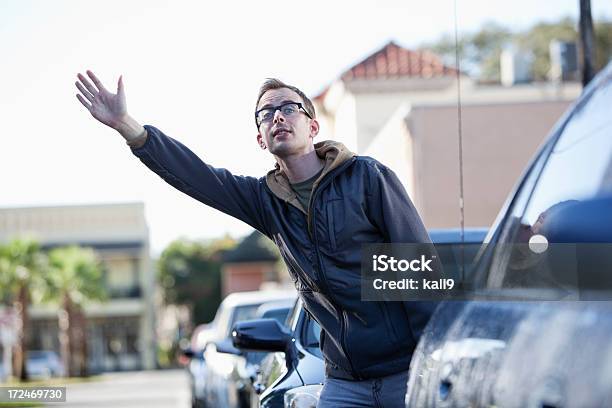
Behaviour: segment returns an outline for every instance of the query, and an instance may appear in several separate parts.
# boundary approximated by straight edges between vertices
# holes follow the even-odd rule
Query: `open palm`
[[[122,77],[118,78],[117,93],[114,94],[108,91],[94,73],[88,70],[86,72],[93,84],[83,75],[79,73],[77,76],[80,81],[74,82],[80,93],[76,95],[78,99],[89,111],[94,118],[103,123],[111,127],[116,128],[127,115],[127,108],[125,94]]]

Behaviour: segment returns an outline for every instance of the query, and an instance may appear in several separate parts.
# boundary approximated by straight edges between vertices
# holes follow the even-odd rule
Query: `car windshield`
[[[578,277],[574,276],[575,281],[568,280],[569,274],[560,279],[558,275],[559,270],[550,267],[552,257],[549,242],[574,242],[571,237],[563,241],[554,241],[554,233],[559,230],[560,221],[567,225],[569,217],[565,214],[577,214],[570,211],[578,205],[612,196],[612,117],[609,112],[612,104],[612,64],[590,97],[579,104],[559,135],[554,145],[548,146],[534,163],[532,170],[518,192],[501,228],[500,241],[496,246],[488,281],[489,288],[527,288],[566,289],[576,287]],[[549,249],[544,255],[537,253],[537,246],[540,241]],[[564,253],[568,264],[577,260]],[[580,270],[576,267],[572,273],[576,276]]]
[[[301,311],[302,307],[301,300],[300,302],[299,297],[294,304],[285,321],[285,327],[289,328],[293,331],[299,315]]]
[[[260,304],[252,304],[248,305],[237,306],[234,310],[230,321],[225,332],[227,337],[231,334],[231,330],[235,323],[245,320],[252,319],[256,317],[257,310]]]

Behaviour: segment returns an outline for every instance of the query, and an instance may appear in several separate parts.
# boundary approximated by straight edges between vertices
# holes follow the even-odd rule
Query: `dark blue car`
[[[612,407],[612,223],[612,62],[588,86],[581,97],[558,123],[539,150],[501,211],[472,273],[470,301],[442,303],[437,309],[419,343],[411,364],[406,407]]]

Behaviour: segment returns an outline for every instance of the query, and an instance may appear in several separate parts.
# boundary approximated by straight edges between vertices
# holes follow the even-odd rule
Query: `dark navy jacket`
[[[429,243],[430,239],[413,205],[395,174],[373,158],[350,155],[341,144],[333,142],[317,143],[317,154],[325,156],[328,164],[315,184],[308,209],[303,209],[289,189],[275,182],[279,174],[278,170],[260,178],[236,176],[225,170],[207,165],[185,146],[151,126],[146,126],[148,137],[145,145],[132,151],[148,167],[177,189],[208,205],[245,222],[272,239],[278,247],[306,309],[322,327],[320,345],[325,358],[327,376],[355,380],[386,376],[408,369],[411,357],[422,331],[433,311],[434,302],[361,302],[361,245],[373,243]]]

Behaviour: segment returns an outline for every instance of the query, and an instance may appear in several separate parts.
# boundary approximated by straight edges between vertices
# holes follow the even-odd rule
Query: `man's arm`
[[[378,162],[374,162],[371,166],[369,178],[370,190],[368,207],[370,216],[385,238],[385,242],[392,243],[432,243],[417,211],[396,174],[390,169]]]
[[[194,153],[180,142],[166,135],[158,129],[152,126],[146,125],[147,141],[139,148],[133,148],[132,152],[150,169],[175,188],[205,204],[245,222],[266,235],[269,235],[265,226],[263,205],[261,198],[264,193],[263,180],[259,180],[253,177],[237,176],[225,169],[217,168],[205,163]]]
[[[259,181],[252,177],[243,177],[235,176],[225,169],[218,169],[206,164],[190,150],[179,142],[165,135],[154,127],[144,127],[128,114],[124,86],[121,76],[118,81],[116,94],[110,93],[92,71],[86,71],[93,84],[83,74],[78,74],[78,80],[75,84],[79,91],[77,98],[95,119],[120,133],[132,149],[133,153],[146,165],[171,185],[201,202],[241,220],[268,235],[264,223],[261,196],[263,187]]]

